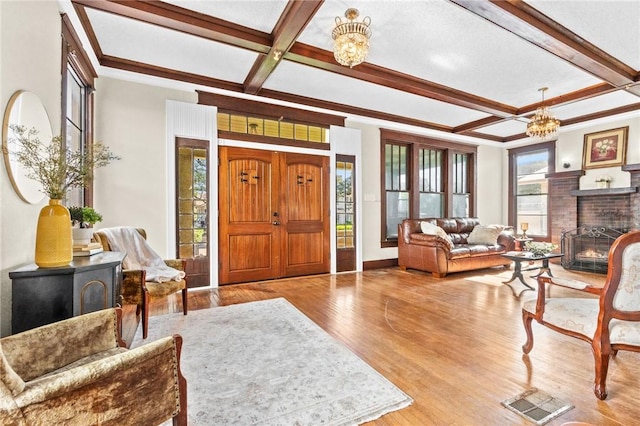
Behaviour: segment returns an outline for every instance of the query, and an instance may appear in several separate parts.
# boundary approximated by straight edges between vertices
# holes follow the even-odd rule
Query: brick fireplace
[[[549,181],[549,193],[551,241],[563,249],[566,254],[562,259],[563,266],[573,269],[584,270],[592,270],[579,266],[586,264],[579,259],[591,250],[586,245],[589,241],[593,242],[593,252],[598,253],[607,252],[605,244],[610,245],[617,236],[630,230],[640,229],[640,164],[622,166],[622,170],[630,173],[630,187],[580,190],[579,181],[584,174],[583,170],[546,174]],[[606,273],[606,260],[597,259],[593,272]],[[567,242],[568,236],[572,239],[579,237],[575,241]],[[563,235],[567,238],[563,241]]]

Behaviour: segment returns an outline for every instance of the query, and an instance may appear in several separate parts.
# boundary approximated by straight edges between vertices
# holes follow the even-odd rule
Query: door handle
[[[275,220],[271,223],[276,226],[280,225],[280,222]]]

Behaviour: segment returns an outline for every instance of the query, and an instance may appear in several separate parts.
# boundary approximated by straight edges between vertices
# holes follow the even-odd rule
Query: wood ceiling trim
[[[275,26],[272,34],[273,44],[269,54],[265,55],[259,55],[244,82],[245,93],[252,94],[257,94],[260,90],[265,82],[277,66],[283,54],[287,52],[317,12],[324,1],[325,0],[308,0],[304,1],[296,0],[290,0]]]
[[[546,99],[542,102],[538,102],[530,105],[524,106],[518,109],[518,115],[521,116],[534,112],[539,107],[545,105],[551,107],[556,107],[561,106],[575,102],[587,100],[599,96],[621,90],[607,83],[602,83],[572,92],[552,98]]]
[[[327,126],[335,125],[343,127],[346,117],[340,115],[336,115],[300,109],[281,105],[269,104],[262,102],[217,94],[199,90],[195,90],[198,95],[198,103],[206,105],[215,106],[222,111],[231,111],[239,113],[264,117],[278,118],[315,125],[321,124]]]
[[[341,113],[357,115],[386,121],[394,123],[404,124],[448,133],[459,134],[497,142],[508,142],[522,139],[527,137],[524,133],[503,137],[477,132],[469,131],[472,129],[461,129],[462,126],[452,127],[411,118],[353,106],[326,101],[265,89],[259,93],[263,97],[334,111]],[[101,60],[101,65],[117,69],[211,87],[239,93],[243,93],[243,85],[203,76],[150,65],[138,62],[105,55]],[[588,121],[633,111],[640,110],[640,103],[587,115],[564,120],[561,125],[575,124]]]
[[[633,82],[637,72],[633,69],[595,46],[541,13],[534,8],[520,0],[450,0],[450,1],[471,12],[555,55],[591,74],[617,87],[624,86]]]
[[[282,50],[284,59],[412,94],[487,113],[493,116],[453,127],[367,109],[269,90],[260,89],[266,80],[265,72],[271,73],[276,68],[257,62],[243,85],[194,74],[160,67],[103,54],[84,7],[88,7],[106,12],[194,35],[257,52],[263,58],[274,50],[274,38],[268,34],[159,1],[71,0],[75,8],[101,64],[108,67],[242,93],[247,90],[247,82],[251,81],[252,90],[257,89],[261,96],[321,108],[451,133],[468,135],[488,140],[504,142],[525,138],[524,134],[503,137],[476,132],[474,130],[533,112],[542,102],[518,108],[473,95],[369,63],[364,63],[353,69],[336,64],[331,52],[297,42],[294,35],[281,36],[283,45],[285,40],[290,40],[290,48]],[[603,83],[578,91],[546,100],[545,105],[554,106],[586,99],[618,89],[611,84]],[[519,0],[498,1],[503,8],[503,3],[509,3],[514,10],[502,11],[502,15],[515,14],[509,21],[515,19],[522,25],[522,16],[538,15],[555,24],[561,33],[569,31]],[[311,6],[303,7],[305,3],[311,3],[317,9],[324,0],[305,1],[291,0],[287,8],[303,8],[310,21],[312,17]],[[620,109],[613,109],[608,111],[570,119],[571,124],[617,114]],[[449,0],[457,4],[482,4],[482,8],[496,8],[494,1]],[[303,21],[295,13],[290,16],[285,12],[278,23],[287,28],[286,18],[293,19],[299,27]],[[624,89],[640,94],[640,85],[627,84]],[[640,81],[640,73],[633,71],[633,81]],[[274,36],[285,32],[276,26]],[[568,120],[563,120],[563,124],[569,124]]]
[[[72,0],[72,4],[82,6],[151,24],[164,28],[169,29],[261,53],[267,53],[271,48],[272,40],[270,35],[256,30],[166,3],[158,1],[124,1],[100,0]]]
[[[101,65],[107,67],[173,80],[222,89],[237,92],[242,92],[243,88],[242,84],[230,82],[167,68],[151,65],[144,63],[121,58],[107,55],[103,55],[100,61]]]
[[[71,0],[75,4],[91,8],[171,29],[265,54],[272,52],[273,39],[270,35],[205,15],[200,14],[162,2],[131,1],[117,2],[106,0]],[[336,64],[332,52],[295,42],[288,51],[283,49],[283,57],[288,60],[359,79],[421,96],[503,117],[515,114],[517,108],[414,77],[385,68],[366,63],[352,69]],[[250,81],[252,73],[256,74],[265,72],[257,61],[245,81]],[[252,82],[245,84],[249,93],[253,92],[259,84]],[[267,62],[264,67],[268,70],[271,65],[267,56],[262,56],[258,59]],[[318,6],[315,1],[303,3],[312,3],[303,7]]]
[[[640,102],[636,103],[614,108],[608,110],[598,111],[598,112],[568,119],[562,120],[561,125],[570,125],[598,119],[617,115],[640,110]]]
[[[92,48],[98,60],[104,55],[99,44],[97,38],[84,7],[74,4],[74,8],[78,16],[82,26],[88,38]]]

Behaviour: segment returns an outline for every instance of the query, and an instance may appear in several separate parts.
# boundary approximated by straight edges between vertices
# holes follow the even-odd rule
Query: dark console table
[[[120,289],[122,278],[122,262],[126,253],[114,252],[103,252],[92,256],[75,257],[68,266],[52,268],[40,268],[34,263],[9,272],[12,283],[12,333],[16,333],[75,316],[118,305],[120,301]]]

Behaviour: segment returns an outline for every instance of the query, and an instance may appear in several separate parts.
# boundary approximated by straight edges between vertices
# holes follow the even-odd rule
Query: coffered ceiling
[[[190,83],[203,87],[296,103],[344,115],[366,117],[499,142],[525,139],[526,124],[541,100],[539,88],[548,87],[545,102],[564,127],[604,117],[640,111],[640,0],[531,0],[527,1],[449,0],[406,1],[402,0],[304,1],[268,0],[131,1],[71,0],[70,12],[77,14],[102,70],[113,69]],[[367,61],[351,69],[340,65],[333,59],[331,34],[336,16],[342,16],[350,6],[371,18],[372,37]]]

